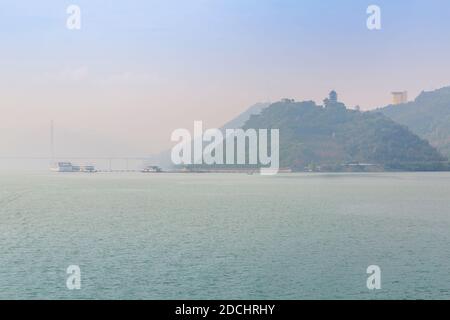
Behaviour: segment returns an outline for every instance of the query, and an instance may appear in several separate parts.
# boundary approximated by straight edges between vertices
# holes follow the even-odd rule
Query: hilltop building
[[[409,102],[408,101],[408,93],[407,91],[404,91],[400,92],[392,92],[392,103],[393,105],[397,105],[405,103]]]
[[[338,102],[338,96],[337,92],[333,90],[333,91],[330,92],[328,98],[327,97],[324,101],[324,104],[325,108],[342,109],[346,109],[345,105],[342,103]]]
[[[337,92],[333,90],[333,92],[332,90],[329,94],[329,102],[333,103],[337,103],[338,101],[338,96]]]

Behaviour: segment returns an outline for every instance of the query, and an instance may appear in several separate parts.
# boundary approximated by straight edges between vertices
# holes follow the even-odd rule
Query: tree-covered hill
[[[335,168],[348,164],[372,164],[381,167],[387,167],[402,164],[440,162],[446,159],[426,141],[414,134],[405,127],[398,124],[381,113],[363,112],[346,109],[345,105],[334,100],[327,99],[324,106],[319,106],[312,102],[295,102],[291,100],[284,100],[273,104],[263,110],[260,114],[251,116],[244,126],[245,129],[252,128],[280,129],[280,162],[282,167],[289,167],[295,170],[303,170],[308,167]]]
[[[450,158],[450,87],[446,87],[441,89],[429,92],[423,92],[412,102],[399,105],[391,105],[378,110],[398,123],[407,126],[410,130],[418,135],[422,138],[427,140],[443,154]]]

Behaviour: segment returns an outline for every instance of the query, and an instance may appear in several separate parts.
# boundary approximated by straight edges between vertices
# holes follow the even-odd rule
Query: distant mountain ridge
[[[427,140],[443,154],[450,158],[450,87],[445,87],[434,91],[426,92],[422,92],[414,101],[399,105],[391,105],[377,110],[400,124],[407,126],[414,133]]]
[[[267,108],[270,104],[271,103],[257,103],[248,108],[248,109],[239,115],[235,118],[225,124],[220,130],[221,130],[224,134],[226,129],[235,129],[243,127],[248,120],[249,120],[251,116],[255,115],[260,114],[263,109]]]
[[[225,136],[226,129],[237,129],[243,127],[245,123],[249,120],[251,116],[259,114],[263,109],[268,107],[271,103],[256,103],[248,108],[243,112],[236,117],[224,124],[220,129]],[[173,166],[171,159],[171,150],[166,150],[153,158],[152,161],[153,164],[157,164],[163,168],[172,168]]]

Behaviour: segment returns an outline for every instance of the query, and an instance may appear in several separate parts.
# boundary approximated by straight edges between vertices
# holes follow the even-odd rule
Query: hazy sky
[[[388,104],[392,90],[408,90],[412,99],[423,89],[428,90],[450,84],[450,2],[446,0],[389,0],[384,1],[342,0],[199,0],[159,1],[137,0],[122,1],[80,0],[65,1],[57,0],[0,0],[0,155],[48,155],[49,120],[55,120],[58,154],[86,156],[134,155],[138,156],[155,153],[171,145],[170,134],[176,128],[192,128],[194,120],[203,120],[208,127],[220,126],[256,102],[273,101],[286,97],[320,102],[332,88],[337,90],[341,100],[351,106],[360,105],[364,110]],[[366,26],[366,10],[369,4],[378,4],[382,10],[382,31],[369,31]],[[67,8],[71,4],[80,5],[82,28],[78,32],[66,29]]]

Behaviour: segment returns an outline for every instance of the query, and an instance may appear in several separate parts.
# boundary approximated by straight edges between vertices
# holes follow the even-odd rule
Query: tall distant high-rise
[[[55,157],[54,150],[54,124],[53,120],[51,120],[50,127],[50,152],[51,160],[53,163],[54,159],[54,155]]]
[[[408,92],[406,91],[403,91],[399,92],[392,92],[392,104],[395,105],[403,104],[408,102]]]

